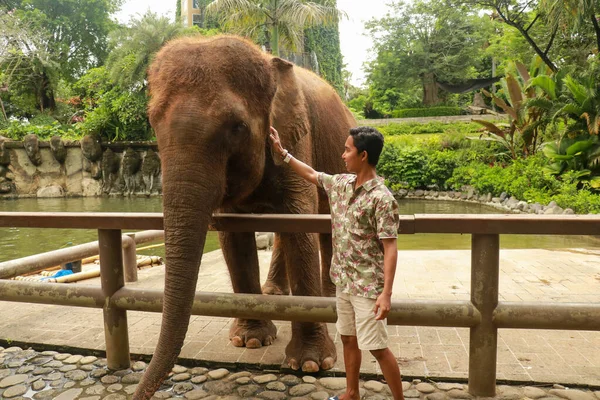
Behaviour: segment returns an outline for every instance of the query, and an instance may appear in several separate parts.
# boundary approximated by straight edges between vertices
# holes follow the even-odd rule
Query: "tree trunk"
[[[431,72],[429,72],[422,75],[423,93],[423,104],[427,106],[435,105],[439,103],[438,89],[436,81],[435,74]]]
[[[594,29],[596,36],[597,48],[599,55],[600,53],[600,27],[596,16],[595,13],[591,15],[591,19]]]
[[[271,31],[270,39],[271,49],[271,54],[277,57],[281,56],[280,55],[279,52],[279,31],[278,26],[276,21]]]

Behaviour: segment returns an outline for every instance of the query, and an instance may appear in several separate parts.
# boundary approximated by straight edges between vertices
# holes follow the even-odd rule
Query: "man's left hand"
[[[382,320],[386,318],[390,311],[391,307],[391,294],[382,293],[378,297],[375,305],[374,312],[376,315],[376,320]]]

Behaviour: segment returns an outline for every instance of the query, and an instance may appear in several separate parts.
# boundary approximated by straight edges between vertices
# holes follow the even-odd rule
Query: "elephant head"
[[[187,331],[207,229],[213,211],[246,198],[257,188],[263,178],[265,166],[271,159],[268,140],[271,107],[277,87],[278,68],[271,57],[263,53],[258,47],[243,39],[231,36],[222,36],[208,39],[184,38],[172,41],[159,52],[149,70],[149,85],[150,89],[149,118],[156,133],[162,167],[166,268],[162,326],[157,347],[150,364],[134,396],[135,399],[150,399],[170,371],[178,356]]]
[[[37,166],[41,165],[42,161],[41,153],[40,153],[38,137],[33,134],[28,134],[23,139],[23,144],[25,151],[33,165]]]

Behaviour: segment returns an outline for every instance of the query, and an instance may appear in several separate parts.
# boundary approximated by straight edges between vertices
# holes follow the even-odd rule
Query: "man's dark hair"
[[[350,129],[350,134],[353,138],[354,144],[359,154],[366,150],[368,157],[368,163],[373,166],[377,165],[384,143],[384,137],[377,129],[366,126],[359,127]]]

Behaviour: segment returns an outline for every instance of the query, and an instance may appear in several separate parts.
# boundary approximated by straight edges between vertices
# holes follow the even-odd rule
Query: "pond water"
[[[59,199],[25,199],[0,201],[0,210],[14,212],[162,212],[162,198],[61,198]],[[97,230],[62,229],[7,228],[0,228],[0,262],[69,246],[97,240]],[[501,248],[600,248],[600,239],[584,236],[502,235],[500,241]],[[399,204],[402,214],[497,214],[502,212],[486,205],[448,201],[401,200]],[[428,250],[433,249],[470,249],[470,235],[450,234],[417,234],[413,235],[399,235],[398,249]],[[212,251],[219,247],[216,232],[209,232],[204,251]],[[140,252],[140,254],[164,256],[164,248],[160,247]]]

